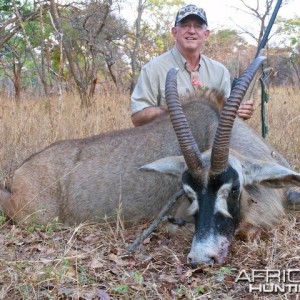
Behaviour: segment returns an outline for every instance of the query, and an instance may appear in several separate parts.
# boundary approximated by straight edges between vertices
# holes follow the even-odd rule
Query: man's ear
[[[205,34],[206,39],[208,39],[208,38],[210,35],[210,30],[208,29],[206,29]]]
[[[176,40],[177,29],[174,25],[174,27],[172,27],[171,32],[173,36],[175,39]]]
[[[144,165],[139,168],[139,170],[144,171],[153,171],[162,173],[178,177],[182,175],[182,174],[187,168],[185,161],[183,157],[184,156],[169,156],[171,157],[166,157],[155,161],[151,163]]]
[[[248,162],[243,167],[243,172],[245,183],[245,185],[258,184],[268,186],[274,188],[281,188],[295,186],[300,186],[300,174],[292,170],[275,163],[262,163],[260,164]]]

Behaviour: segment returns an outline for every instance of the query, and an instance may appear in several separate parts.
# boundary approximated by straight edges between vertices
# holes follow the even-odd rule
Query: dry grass
[[[298,299],[296,294],[275,294],[249,293],[247,284],[235,283],[234,279],[240,270],[272,268],[285,269],[300,269],[299,259],[300,255],[299,215],[293,214],[280,221],[279,225],[256,241],[250,242],[234,241],[226,265],[222,266],[204,267],[192,270],[185,263],[190,246],[192,234],[187,228],[181,229],[176,237],[170,237],[163,227],[152,234],[134,254],[130,254],[125,251],[127,247],[148,224],[142,224],[138,227],[126,230],[112,224],[82,224],[77,227],[66,228],[58,224],[44,227],[33,224],[26,228],[8,223],[3,218],[0,230],[0,299],[129,299]],[[90,114],[80,111],[77,97],[65,99],[61,112],[56,111],[56,100],[25,101],[18,107],[11,101],[1,100],[0,123],[0,162],[2,177],[8,176],[26,157],[58,139],[81,137],[109,130],[131,126],[129,115],[129,97],[124,96],[116,97],[97,98],[95,104]],[[267,105],[267,120],[270,130],[267,140],[283,153],[294,168],[300,171],[300,126],[300,106],[299,91],[276,89],[271,93],[271,99]],[[251,124],[260,132],[259,102]]]
[[[107,94],[95,99],[93,107],[87,111],[80,109],[80,99],[76,96],[72,95],[64,99],[60,110],[58,110],[58,103],[57,99],[26,100],[17,105],[12,101],[0,99],[0,149],[1,165],[0,174],[9,174],[26,158],[30,155],[44,148],[50,144],[58,140],[84,137],[108,131],[132,126],[130,116],[129,95],[115,95],[111,96]]]
[[[266,105],[266,121],[269,128],[269,132],[266,138],[266,140],[276,148],[279,152],[283,153],[286,158],[294,169],[300,172],[300,125],[300,93],[299,89],[294,89],[286,87],[288,88],[278,88],[270,90],[270,99]],[[259,134],[261,133],[260,108],[261,110],[260,98],[255,103],[256,110],[254,116],[251,120],[250,124],[256,129]]]

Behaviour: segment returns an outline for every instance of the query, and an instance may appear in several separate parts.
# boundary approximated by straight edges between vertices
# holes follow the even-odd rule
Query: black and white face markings
[[[211,263],[215,262],[222,263],[226,257],[229,246],[239,222],[240,216],[240,194],[241,188],[238,174],[233,168],[229,166],[226,171],[219,174],[205,174],[198,182],[187,172],[183,173],[182,180],[184,189],[187,196],[191,200],[191,205],[189,209],[189,213],[195,216],[195,231],[191,251],[188,257],[188,262],[193,264],[204,263]]]

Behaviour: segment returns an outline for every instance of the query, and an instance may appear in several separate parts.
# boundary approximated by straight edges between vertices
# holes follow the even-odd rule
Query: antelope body
[[[87,221],[94,221],[115,220],[120,211],[125,223],[137,222],[145,218],[149,219],[156,216],[165,203],[180,188],[180,180],[161,174],[142,172],[139,168],[144,165],[164,157],[181,155],[181,151],[167,113],[160,119],[144,126],[103,134],[81,139],[59,141],[26,159],[15,172],[8,190],[0,190],[0,208],[17,223],[27,223],[34,222],[42,224],[50,223],[58,217],[59,222],[72,225]],[[204,151],[210,147],[219,117],[219,108],[209,99],[218,96],[222,102],[224,97],[213,91],[202,101],[196,100],[186,104],[185,110],[195,130],[195,137],[199,140],[205,140],[207,135],[211,136],[200,149]],[[252,131],[246,125],[242,124],[247,130]],[[202,121],[208,120],[207,125]]]
[[[68,224],[76,224],[87,221],[115,220],[120,213],[125,222],[134,222],[155,217],[165,203],[178,189],[182,181],[186,193],[191,202],[190,213],[195,216],[195,233],[188,260],[193,266],[199,263],[224,262],[234,233],[245,223],[260,227],[271,226],[283,213],[283,205],[285,198],[285,190],[280,188],[292,185],[300,185],[300,175],[290,170],[287,162],[249,127],[243,121],[236,119],[229,134],[225,132],[225,136],[229,137],[227,146],[219,145],[213,147],[211,156],[211,147],[216,144],[214,137],[219,134],[220,110],[224,103],[224,95],[214,90],[208,90],[183,106],[183,113],[176,119],[177,110],[182,110],[178,101],[174,110],[167,99],[173,125],[166,114],[158,120],[143,126],[82,139],[60,141],[31,156],[15,171],[10,190],[0,190],[0,208],[14,221],[22,223],[35,222],[45,224],[57,219],[61,222]],[[228,149],[226,158],[219,161],[218,151],[224,148]],[[174,90],[166,87],[166,94],[170,100],[175,95]],[[177,125],[185,114],[187,121],[178,129]],[[188,138],[181,134],[188,131]],[[182,177],[167,176],[165,173]],[[148,170],[156,172],[145,172],[141,170]]]

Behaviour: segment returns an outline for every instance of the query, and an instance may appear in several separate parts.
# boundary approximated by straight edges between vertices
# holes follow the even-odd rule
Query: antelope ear
[[[295,186],[300,186],[300,174],[292,170],[275,163],[264,163],[260,164],[254,163],[248,163],[243,166],[243,170],[245,182],[245,185],[254,184],[256,183],[274,188],[279,188]]]
[[[139,170],[144,171],[153,171],[163,173],[169,175],[178,177],[182,175],[182,174],[187,168],[185,161],[183,157],[184,156],[169,156],[171,157],[166,157],[155,161],[151,163],[144,165],[139,168]]]

